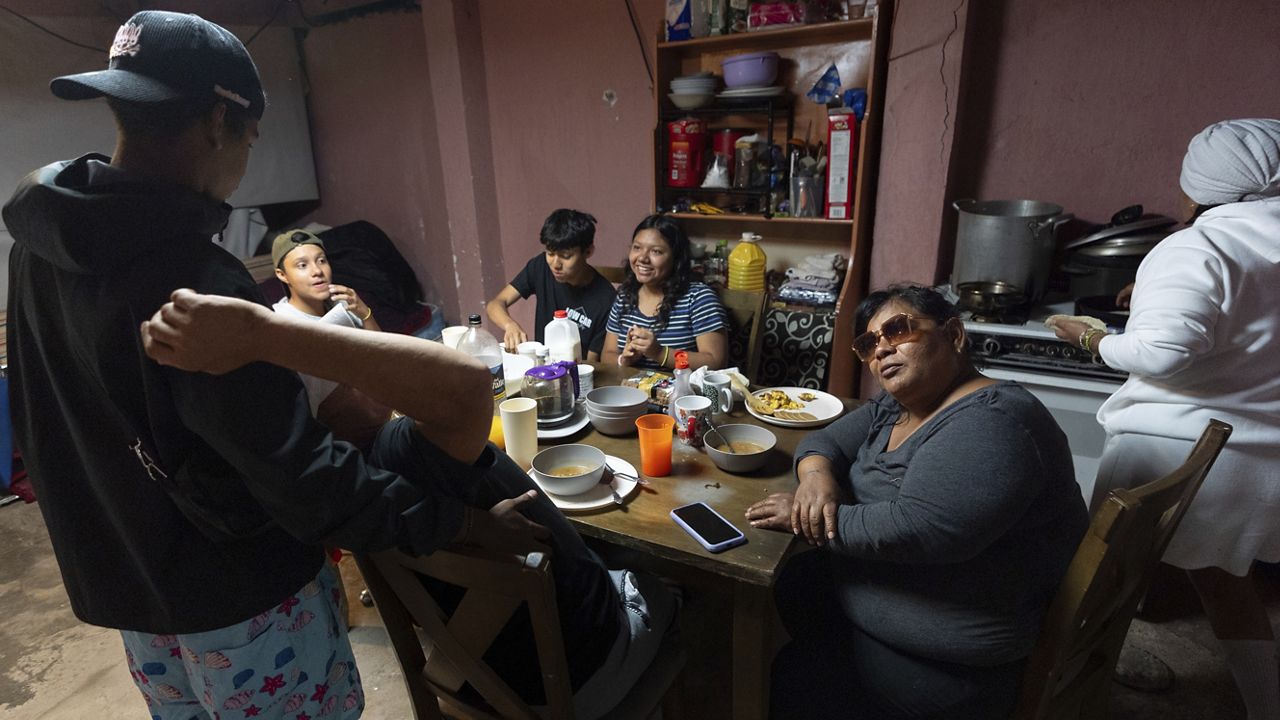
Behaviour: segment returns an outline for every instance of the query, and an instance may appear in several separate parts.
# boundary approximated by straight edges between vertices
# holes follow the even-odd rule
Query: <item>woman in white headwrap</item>
[[[1054,324],[1057,335],[1101,357],[1107,365],[1131,373],[1127,381],[1097,413],[1108,435],[1094,496],[1095,503],[1120,483],[1131,487],[1163,476],[1182,463],[1210,418],[1218,418],[1235,426],[1231,439],[1190,506],[1163,559],[1188,571],[1244,699],[1250,720],[1280,719],[1280,688],[1277,681],[1276,641],[1250,575],[1253,561],[1280,562],[1280,120],[1229,120],[1210,126],[1192,139],[1183,162],[1180,184],[1187,203],[1188,228],[1165,238],[1141,263],[1132,292],[1129,319],[1123,334],[1110,334],[1067,319]]]

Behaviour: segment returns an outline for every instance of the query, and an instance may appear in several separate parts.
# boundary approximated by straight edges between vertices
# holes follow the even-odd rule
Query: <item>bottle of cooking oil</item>
[[[762,236],[751,232],[744,232],[739,243],[730,254],[728,260],[728,289],[762,292],[765,288],[765,272],[767,264],[767,256],[757,243]]]

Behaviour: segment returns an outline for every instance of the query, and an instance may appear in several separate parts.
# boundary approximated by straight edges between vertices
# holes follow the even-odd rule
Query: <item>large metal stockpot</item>
[[[1057,228],[1073,216],[1063,214],[1063,208],[1055,204],[1031,200],[1006,200],[982,201],[963,199],[952,203],[959,214],[954,264],[951,281],[954,288],[964,283],[981,283],[1000,282],[1022,288],[1029,302],[1037,302],[1045,292],[1056,246]]]

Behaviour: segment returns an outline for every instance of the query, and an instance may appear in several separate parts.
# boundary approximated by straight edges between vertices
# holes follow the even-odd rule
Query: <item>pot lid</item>
[[[1072,247],[1078,255],[1097,257],[1135,256],[1145,255],[1169,234],[1158,230],[1109,238],[1086,245]]]
[[[1107,226],[1089,235],[1071,242],[1064,247],[1068,250],[1073,250],[1102,241],[1132,234],[1145,230],[1150,230],[1172,226],[1177,223],[1175,219],[1160,215],[1150,215],[1143,217],[1136,221],[1119,225]]]

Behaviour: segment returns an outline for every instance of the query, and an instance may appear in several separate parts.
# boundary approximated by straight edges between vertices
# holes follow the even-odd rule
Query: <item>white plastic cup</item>
[[[580,401],[584,399],[588,393],[594,389],[593,379],[594,369],[592,365],[583,362],[577,365],[577,369],[579,381],[579,391],[576,399]]]
[[[538,453],[536,401],[529,398],[512,398],[500,403],[499,408],[507,454],[523,469],[527,470],[531,465],[534,456]]]
[[[443,344],[452,349],[456,349],[458,344],[462,337],[468,330],[468,326],[450,326],[442,329],[442,340]]]

